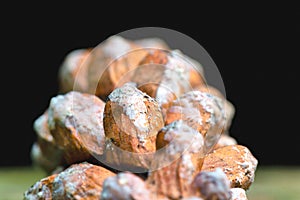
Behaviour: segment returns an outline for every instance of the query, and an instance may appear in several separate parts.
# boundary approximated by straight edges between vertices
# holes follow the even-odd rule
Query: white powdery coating
[[[202,120],[203,120],[200,112],[197,108],[193,107],[188,107],[183,109],[182,110],[182,115],[183,113],[182,119],[185,121],[189,122],[189,126],[190,124],[193,128],[197,129],[197,124],[202,125],[203,125]],[[193,122],[194,122],[194,124],[190,123]]]
[[[209,172],[203,171],[198,175],[197,175],[195,179],[197,187],[200,189],[201,194],[205,196],[205,197],[209,197],[216,196],[220,198],[222,197],[225,199],[230,198],[231,194],[230,193],[230,182],[227,178],[226,174],[219,168],[218,167],[215,171]]]
[[[59,174],[54,180],[53,183],[54,187],[54,191],[57,195],[58,196],[62,196],[66,193],[67,196],[69,196],[76,193],[79,187],[80,189],[82,184],[86,179],[85,171],[93,166],[91,164],[87,164],[83,166],[76,165],[67,169]],[[75,177],[75,173],[77,177],[76,181],[74,181]],[[68,179],[72,179],[70,180],[68,182]],[[66,192],[67,190],[67,194]]]
[[[191,184],[193,180],[194,177],[193,177],[195,170],[196,170],[194,165],[192,161],[191,155],[189,154],[183,154],[181,158],[182,160],[182,165],[185,167],[180,167],[179,172],[179,177],[186,180],[186,184]]]
[[[254,180],[256,167],[258,162],[256,158],[253,156],[248,148],[240,145],[232,145],[220,148],[214,150],[210,155],[209,153],[204,161],[202,170],[206,170],[211,171],[218,167],[222,168],[226,174],[231,183],[231,187],[240,187],[244,189],[248,189]]]
[[[169,99],[165,98],[166,94],[172,93],[177,94],[178,94],[178,90],[180,88],[176,87],[175,89],[177,89],[177,91],[174,91],[174,89],[169,87],[168,85],[170,84],[166,83],[168,84],[164,83],[167,82],[163,79],[161,83],[160,82],[160,87],[157,88],[156,95],[156,101],[157,101],[159,105],[167,104]]]
[[[48,113],[48,125],[50,130],[55,130],[57,125],[71,129],[73,128],[76,130],[76,134],[80,134],[80,138],[83,143],[89,150],[98,154],[102,153],[102,149],[104,146],[104,140],[103,117],[104,103],[97,97],[93,95],[80,93],[79,92],[72,91],[64,95],[59,95],[51,99],[49,108]]]
[[[226,180],[226,181],[228,184],[229,187],[229,179],[228,181],[226,174],[221,170],[223,169],[217,168],[215,171],[211,172],[209,172],[211,177],[214,177],[214,179],[219,179]]]
[[[102,48],[105,55],[113,59],[115,59],[131,50],[131,46],[129,42],[123,38],[119,36],[113,36],[109,38],[108,38],[106,42],[103,44],[103,48]]]
[[[59,95],[51,99],[49,111],[49,118],[52,119],[48,121],[49,123],[49,128],[54,130],[55,124],[55,118],[62,123],[65,123],[68,117],[74,117],[77,127],[79,132],[84,129],[93,135],[97,135],[99,133],[99,129],[102,129],[101,121],[103,118],[101,111],[103,110],[97,105],[102,103],[100,99],[94,95],[84,94],[77,92],[72,91],[64,95]],[[95,126],[88,126],[86,125],[91,124]],[[84,116],[83,113],[88,113]]]
[[[243,151],[245,152],[241,152],[236,146],[232,146],[232,149],[238,152],[239,155],[243,155],[242,156],[240,160],[245,161],[243,162],[235,161],[235,162],[242,173],[238,173],[238,176],[235,176],[235,180],[232,180],[236,183],[242,184],[242,183],[246,175],[249,179],[249,182],[254,182],[256,167],[258,163],[257,159],[254,158],[249,149],[245,148],[243,148]],[[232,170],[225,168],[224,171],[225,173],[226,171],[228,172]]]
[[[258,163],[257,159],[255,159],[249,150],[249,149],[244,148],[244,153],[240,155],[244,155],[243,159],[244,161],[243,163],[239,163],[237,162],[242,169],[247,171],[244,173],[247,174],[250,179],[251,184],[253,182],[254,182],[256,168]],[[250,162],[245,162],[248,160],[250,160]]]
[[[225,115],[223,106],[222,99],[219,98],[211,95],[211,94],[199,91],[191,91],[186,93],[178,99],[174,101],[174,105],[180,105],[184,107],[185,108],[191,108],[195,107],[199,105],[207,112],[211,114],[210,117],[207,122],[211,123],[213,126],[217,124],[223,128],[225,124]]]
[[[146,187],[144,182],[138,177],[128,172],[122,172],[113,177],[109,177],[104,181],[103,188],[101,195],[101,200],[105,200],[118,199],[122,200],[133,199],[143,199],[147,200],[150,196],[150,194]]]
[[[204,145],[204,140],[202,135],[200,134],[194,129],[190,127],[181,120],[178,120],[173,122],[167,126],[163,128],[163,131],[165,131],[164,140],[168,141],[169,143],[167,147],[166,145],[166,150],[169,155],[175,155],[179,153],[182,153],[186,151],[194,153],[200,153]]]
[[[110,101],[116,103],[123,108],[123,111],[129,118],[139,130],[144,132],[148,132],[149,126],[146,125],[150,122],[148,122],[147,112],[147,108],[144,102],[145,100],[145,96],[147,96],[148,100],[149,100],[153,99],[145,93],[142,92],[135,87],[131,84],[126,83],[120,88],[115,89],[109,96]],[[112,112],[114,112],[113,109]]]
[[[62,119],[63,122],[64,120],[67,116],[72,115],[72,111],[71,104],[68,106],[64,105],[66,104],[60,103],[64,101],[64,95],[58,95],[55,97],[51,98],[49,109],[49,114],[48,125],[50,130],[55,128],[55,120],[53,119],[57,118]],[[64,112],[59,112],[62,110],[64,110]]]
[[[226,174],[221,170],[223,169],[218,168],[213,172],[208,172],[212,178],[213,176],[213,179],[218,180],[222,180],[222,182],[226,185],[223,185],[217,184],[217,186],[220,186],[215,188],[216,190],[212,192],[215,192],[222,191],[224,187],[229,189],[230,188],[230,184],[229,179],[228,181]]]
[[[119,195],[123,197],[125,199],[130,199],[130,195],[132,190],[127,184],[126,186],[127,180],[124,179],[119,181],[117,176],[114,177],[109,177],[104,181],[103,188],[101,195],[101,200],[112,199],[118,198]]]
[[[158,87],[157,91],[156,92],[156,98],[159,104],[160,105],[169,103],[168,99],[164,97],[166,96],[166,94],[172,93],[178,97],[181,94],[190,90],[189,77],[189,71],[187,70],[186,63],[179,57],[176,54],[172,53],[171,54],[168,58],[168,63],[166,64],[166,68],[164,72],[164,77],[160,83],[161,87]]]
[[[185,55],[178,49],[172,51],[172,54],[182,58],[186,63],[187,64],[186,67],[188,67],[189,70],[194,70],[198,72],[203,78],[204,76],[204,70],[202,65],[197,61]]]
[[[47,199],[51,198],[51,191],[49,187],[49,185],[50,177],[46,177],[37,182],[28,189],[24,194],[24,200],[32,200],[43,199]]]
[[[171,52],[171,54],[168,58],[167,68],[177,72],[181,77],[182,78],[188,78],[189,76],[189,74],[186,65],[187,67],[187,64],[181,57],[176,54],[176,52]]]
[[[247,200],[247,197],[244,189],[240,188],[232,188],[230,189],[231,193],[231,199],[229,200]]]

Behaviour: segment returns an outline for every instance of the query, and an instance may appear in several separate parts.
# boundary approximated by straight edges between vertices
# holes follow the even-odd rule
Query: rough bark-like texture
[[[219,138],[225,123],[225,118],[223,106],[221,99],[204,92],[196,91],[191,91],[186,93],[179,98],[173,101],[171,107],[168,109],[166,119],[165,118],[166,124],[169,124],[175,120],[181,120],[185,121],[188,125],[197,130],[204,136],[205,140],[205,144],[206,152],[210,151],[215,144]]]
[[[176,121],[171,124],[163,128],[159,134],[157,144],[157,148],[162,152],[160,157],[154,160],[152,164],[157,166],[157,170],[150,172],[147,182],[152,192],[160,198],[160,196],[165,196],[171,199],[177,199],[188,196],[191,194],[190,186],[193,180],[193,177],[200,171],[203,160],[203,137],[195,130],[191,128],[182,121]]]
[[[107,154],[111,153],[111,156],[107,156],[107,161],[118,164],[125,164],[142,167],[148,167],[151,160],[145,159],[144,158],[143,154],[148,153],[155,152],[156,148],[155,144],[157,133],[164,125],[160,109],[156,101],[152,98],[139,90],[131,84],[127,83],[122,87],[115,89],[109,96],[105,107],[104,116],[104,124],[105,134],[111,143],[122,150],[142,154],[135,157],[129,157],[127,158],[113,153],[115,148],[108,149]]]
[[[52,194],[53,190],[53,186],[52,184],[54,180],[57,176],[57,174],[55,174],[44,178],[37,182],[28,189],[24,194],[24,200],[43,200],[47,199],[48,200],[52,200],[53,198]]]
[[[248,189],[254,180],[256,167],[258,162],[256,158],[252,155],[248,148],[240,145],[232,145],[217,149],[212,152],[205,157],[202,169],[204,171],[213,171],[217,168],[221,168],[225,173],[230,181],[231,186],[232,188],[237,187],[245,189]]]
[[[105,179],[111,176],[114,176],[115,174],[108,170],[104,168],[90,164],[86,163],[79,164],[73,165],[61,173],[54,179],[53,184],[53,199],[62,199],[66,198],[75,199],[87,199],[91,200],[93,199],[98,200],[100,196],[102,189],[103,183]]]
[[[64,159],[68,165],[76,162],[85,161],[92,157],[92,155],[97,156],[102,155],[105,147],[105,138],[103,126],[103,112],[105,104],[97,97],[93,95],[76,92],[70,92],[65,95],[59,95],[51,99],[48,114],[49,114],[48,123],[49,129],[58,147],[63,150]]]
[[[198,174],[197,175],[194,180],[192,185],[194,189],[195,189],[199,191],[201,196],[202,197],[206,200],[229,200],[231,196],[230,187],[230,183],[225,174],[222,170],[218,168],[216,171],[209,172],[203,171]]]
[[[116,175],[117,176],[110,177],[105,180],[103,184],[103,189],[101,195],[101,200],[149,200],[153,199],[150,192],[146,186],[145,182],[140,178],[133,174],[129,172],[123,172]]]
[[[214,96],[216,96],[222,99],[222,102],[224,109],[226,123],[224,128],[223,131],[224,133],[228,134],[228,131],[231,125],[231,123],[235,113],[235,109],[232,103],[226,99],[224,95],[217,89],[211,86],[210,86],[203,84],[203,85],[196,87],[195,90],[199,90],[199,91],[208,93]]]
[[[116,175],[108,170],[104,168],[94,165],[87,163],[81,163],[72,165],[61,173],[53,175],[43,179],[32,186],[29,190],[24,193],[24,199],[33,200],[45,199],[49,200],[54,199],[83,200],[99,200],[104,180],[109,177]]]
[[[241,188],[231,188],[231,194],[232,196],[230,200],[248,200],[248,198],[247,198],[245,190]]]

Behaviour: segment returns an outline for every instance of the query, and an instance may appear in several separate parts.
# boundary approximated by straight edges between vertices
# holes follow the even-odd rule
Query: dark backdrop
[[[84,13],[79,9],[73,10],[66,7],[59,9],[51,8],[47,11],[39,9],[25,9],[21,7],[13,10],[19,16],[14,19],[7,15],[3,24],[2,61],[1,95],[2,107],[1,151],[0,165],[27,165],[31,163],[29,155],[31,146],[36,137],[32,128],[33,121],[47,109],[51,97],[55,96],[58,90],[57,79],[58,69],[67,53],[75,49],[95,46],[110,36],[128,29],[146,26],[159,26],[173,29],[181,32],[191,37],[200,43],[209,53],[217,65],[223,78],[228,98],[236,107],[236,114],[230,132],[240,143],[249,147],[262,165],[269,165],[300,164],[299,153],[298,119],[299,109],[299,76],[296,70],[299,66],[299,13],[289,10],[282,11],[282,7],[274,10],[268,7],[261,9],[241,9],[232,11],[204,13],[197,11],[191,11],[189,16],[178,11],[167,15],[159,9],[145,21],[142,9],[133,17],[125,20],[126,13],[101,13],[103,9]],[[109,18],[113,14],[120,14],[116,19]],[[138,23],[137,19],[143,21]]]

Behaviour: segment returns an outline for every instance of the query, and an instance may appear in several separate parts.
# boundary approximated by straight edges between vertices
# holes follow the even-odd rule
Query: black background
[[[229,10],[221,8],[222,12],[213,7],[206,13],[202,12],[207,9],[203,7],[192,10],[182,7],[177,10],[159,7],[151,11],[146,11],[142,8],[122,13],[114,10],[110,7],[89,5],[75,9],[65,6],[55,6],[47,5],[34,8],[29,5],[19,5],[2,18],[2,62],[1,94],[2,116],[1,143],[0,150],[1,154],[0,165],[8,166],[25,165],[31,164],[30,157],[30,148],[36,137],[32,127],[33,122],[48,106],[51,97],[55,96],[58,90],[57,79],[58,69],[67,53],[75,49],[93,47],[112,35],[128,29],[147,26],[155,26],[173,29],[181,32],[191,37],[197,41],[205,48],[217,65],[223,78],[228,98],[236,107],[236,114],[231,129],[231,135],[237,139],[239,143],[247,146],[258,159],[261,165],[290,165],[300,164],[299,153],[299,96],[299,76],[297,72],[299,65],[299,15],[293,7],[287,8],[280,5],[274,8],[270,5],[264,6],[260,5]]]

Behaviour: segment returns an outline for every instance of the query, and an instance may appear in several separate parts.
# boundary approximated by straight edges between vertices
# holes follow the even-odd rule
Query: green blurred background
[[[247,192],[248,200],[300,200],[300,167],[258,167],[256,174],[255,181]],[[20,167],[16,168],[0,168],[0,200],[18,200],[22,199],[24,191],[25,191],[32,185],[37,181],[44,177],[45,173],[39,169],[31,167]]]

